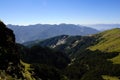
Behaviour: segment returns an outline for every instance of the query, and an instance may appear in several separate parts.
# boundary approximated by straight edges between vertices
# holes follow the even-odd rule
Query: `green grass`
[[[16,80],[16,78],[14,78],[6,73],[4,70],[0,70],[0,80]],[[18,80],[20,80],[19,78]]]
[[[24,70],[22,72],[24,77],[28,80],[36,80],[30,75],[32,74],[28,71],[31,70],[30,65],[31,64],[26,63],[21,60],[20,59],[20,63],[24,66]]]
[[[113,63],[114,64],[120,64],[120,53],[119,55],[111,59],[110,59]]]
[[[90,47],[89,48],[89,49],[94,51],[95,50],[97,49],[101,51],[112,52],[120,52],[120,29],[119,28],[115,28],[117,29],[108,30],[104,32],[100,33],[94,36],[100,36],[98,40],[98,43]]]
[[[120,80],[119,78],[114,76],[102,75],[102,78],[105,80]]]

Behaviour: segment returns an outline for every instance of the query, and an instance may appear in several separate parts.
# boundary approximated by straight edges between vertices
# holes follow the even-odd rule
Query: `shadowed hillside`
[[[19,62],[20,58],[20,55],[17,50],[17,47],[15,43],[15,37],[12,30],[8,29],[4,23],[0,21],[0,74],[1,72],[0,77],[3,79],[7,79],[7,80],[17,77],[15,78],[19,78],[21,77],[22,79],[22,75],[20,65],[20,60]]]

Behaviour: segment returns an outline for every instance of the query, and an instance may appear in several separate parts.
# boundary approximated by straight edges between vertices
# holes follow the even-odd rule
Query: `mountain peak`
[[[6,26],[0,19],[0,28],[6,28]]]

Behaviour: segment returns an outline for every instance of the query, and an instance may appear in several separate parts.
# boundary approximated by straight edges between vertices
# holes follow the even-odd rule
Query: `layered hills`
[[[56,25],[44,24],[38,24],[34,25],[23,26],[13,25],[7,25],[9,28],[13,30],[16,36],[16,40],[18,43],[22,43],[35,40],[42,40],[53,37],[61,35],[83,35],[81,36],[87,35],[94,34],[100,31],[98,31],[98,30],[84,26],[71,24],[60,24],[58,25],[54,24]]]
[[[74,49],[75,47],[75,50],[77,46],[78,48],[78,50],[83,49],[88,49],[93,50],[91,51],[98,50],[108,52],[120,52],[120,45],[119,47],[120,39],[120,28],[114,28],[116,29],[109,30],[102,32],[100,32],[100,33],[88,36],[75,36],[63,35],[47,39],[42,41],[40,39],[40,41],[38,40],[25,43],[24,45],[29,46],[29,47],[35,45],[46,46],[52,48],[60,49],[64,50],[65,48],[65,50]]]

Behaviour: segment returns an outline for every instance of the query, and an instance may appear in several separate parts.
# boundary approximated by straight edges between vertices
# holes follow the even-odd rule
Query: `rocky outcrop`
[[[0,20],[0,70],[4,71],[5,73],[11,75],[13,77],[17,76],[18,78],[18,74],[20,76],[21,75],[20,70],[20,60],[19,55],[15,41],[15,36],[12,30],[6,27],[6,25],[2,22]]]
[[[15,42],[15,35],[14,35],[12,30],[6,27],[6,25],[2,22],[0,20],[0,46],[5,47],[12,46],[9,44],[14,44]]]

